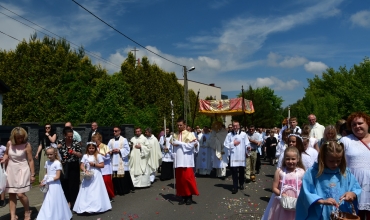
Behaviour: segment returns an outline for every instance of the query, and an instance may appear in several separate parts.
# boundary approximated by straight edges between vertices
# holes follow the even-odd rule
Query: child
[[[50,147],[46,149],[46,155],[49,160],[45,162],[46,173],[43,179],[40,184],[41,187],[47,184],[49,188],[44,197],[44,201],[38,214],[37,219],[57,219],[64,220],[72,218],[72,214],[69,207],[60,183],[60,178],[62,167],[57,154],[57,149]]]
[[[284,152],[288,145],[288,137],[291,132],[292,131],[288,128],[286,129],[282,132],[282,135],[281,140],[278,144],[276,148],[275,159],[276,157],[277,161],[279,160],[280,156],[284,154]]]
[[[305,153],[302,137],[300,135],[294,134],[289,134],[287,138],[288,142],[287,140],[288,147],[293,147],[297,148],[300,154],[301,157],[302,153]],[[284,154],[281,154],[278,161],[277,168],[279,168],[283,165],[284,159],[283,161]]]
[[[84,178],[81,185],[73,210],[74,211],[79,214],[86,212],[89,213],[95,213],[104,212],[112,208],[105,185],[103,179],[102,174],[100,168],[104,168],[104,162],[103,157],[99,153],[95,142],[87,142],[86,154],[82,158],[80,167],[82,171],[86,173],[90,170],[94,171],[93,177],[89,178]]]
[[[354,176],[350,172],[346,167],[346,161],[344,153],[344,147],[342,143],[335,141],[328,141],[321,146],[319,156],[318,163],[316,163],[310,168],[306,172],[303,179],[302,189],[297,200],[296,215],[296,220],[309,219],[315,220],[320,219],[329,219],[333,206],[338,207],[339,205],[339,201],[343,199],[345,201],[354,202],[355,207],[357,207],[358,196],[361,194],[361,188]],[[342,203],[339,207],[341,211],[352,213],[352,209],[349,203]]]
[[[281,206],[279,197],[288,196],[296,198],[298,197],[302,182],[302,178],[305,172],[303,166],[301,159],[300,154],[297,148],[293,147],[288,147],[284,152],[282,168],[277,169],[275,173],[272,188],[273,195],[271,196],[270,201],[267,207],[262,219],[275,220],[294,220],[295,216],[295,210],[286,210]]]
[[[302,153],[302,162],[304,166],[305,170],[306,170],[311,167],[312,167],[315,162],[317,162],[318,154],[317,150],[311,147],[309,147],[309,141],[310,143],[309,136],[307,135],[302,135],[303,142],[304,148],[304,153]]]

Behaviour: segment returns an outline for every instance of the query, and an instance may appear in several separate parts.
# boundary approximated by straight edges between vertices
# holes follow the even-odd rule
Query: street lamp
[[[187,110],[189,106],[190,109],[190,105],[188,106],[189,102],[188,85],[187,73],[191,71],[195,70],[195,66],[191,67],[188,71],[185,65],[184,68],[184,118],[186,125],[187,123]]]

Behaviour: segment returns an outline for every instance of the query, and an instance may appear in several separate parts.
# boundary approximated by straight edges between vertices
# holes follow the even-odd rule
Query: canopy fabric
[[[254,113],[254,109],[252,101],[245,99],[244,100],[244,108],[243,107],[243,99],[241,98],[232,98],[234,99],[212,100],[199,100],[199,112],[203,114],[210,115],[230,115],[234,116],[235,115],[239,115],[243,114],[243,109],[245,114],[250,114]]]

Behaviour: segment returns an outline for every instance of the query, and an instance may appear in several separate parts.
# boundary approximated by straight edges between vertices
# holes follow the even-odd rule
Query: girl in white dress
[[[44,178],[40,184],[41,187],[47,184],[49,188],[44,197],[44,201],[38,214],[37,219],[45,219],[66,220],[72,218],[72,214],[66,199],[59,179],[61,174],[62,166],[59,160],[58,156],[57,149],[51,147],[46,149],[46,155],[49,160],[45,162],[46,174]]]
[[[97,213],[104,212],[112,208],[110,201],[103,179],[102,174],[100,169],[104,167],[104,159],[99,153],[97,149],[96,143],[92,142],[87,142],[86,154],[82,158],[80,167],[82,171],[86,173],[92,171],[94,175],[90,178],[84,178],[81,184],[80,188],[75,205],[72,210],[79,214],[84,213]]]

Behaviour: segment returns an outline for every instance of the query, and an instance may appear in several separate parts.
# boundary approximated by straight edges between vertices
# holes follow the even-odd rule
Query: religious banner
[[[242,112],[249,114],[254,113],[254,109],[252,101],[244,99],[244,108],[243,105],[243,99],[241,98],[234,98],[234,99],[212,100],[199,100],[199,112],[203,114],[214,115],[214,114],[221,115],[240,115],[244,113]]]

